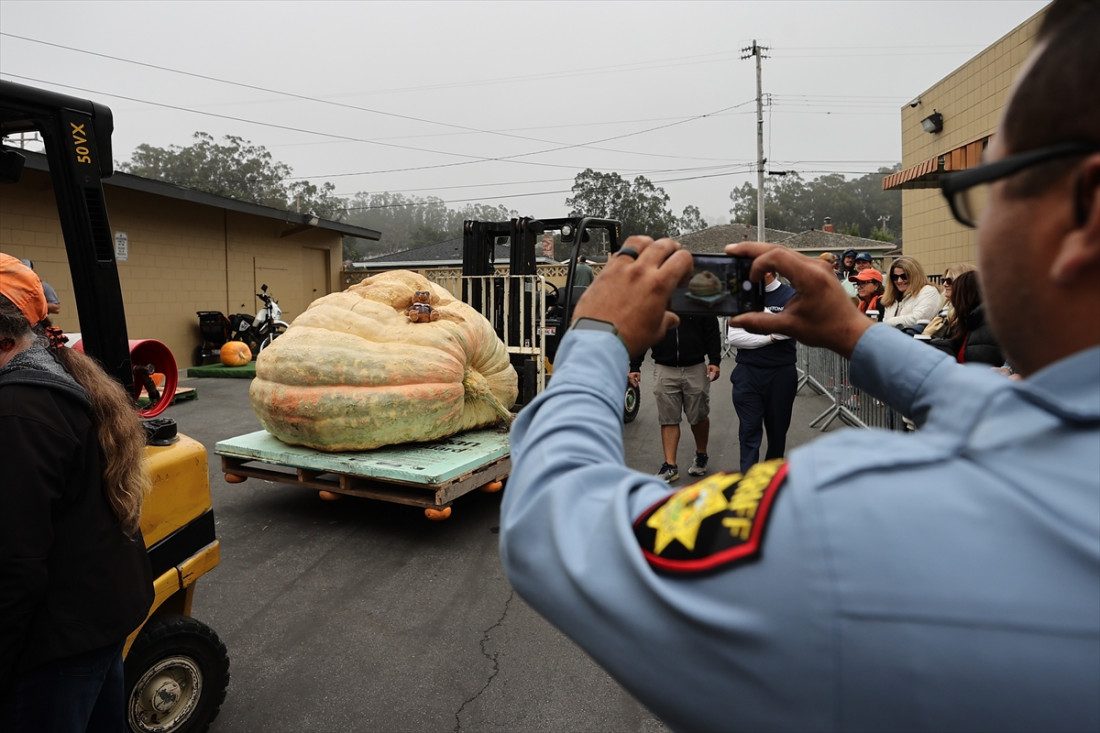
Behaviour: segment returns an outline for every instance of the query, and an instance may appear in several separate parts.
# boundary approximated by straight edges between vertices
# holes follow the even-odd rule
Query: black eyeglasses
[[[941,180],[941,190],[948,203],[955,219],[964,226],[975,227],[989,200],[987,184],[1013,175],[1033,166],[1057,159],[1100,151],[1100,145],[1093,143],[1064,143],[1012,155],[1000,160],[955,173],[946,174]]]

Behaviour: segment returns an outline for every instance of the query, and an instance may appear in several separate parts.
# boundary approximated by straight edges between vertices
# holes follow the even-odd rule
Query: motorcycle
[[[254,354],[258,355],[290,326],[282,320],[282,311],[277,301],[268,292],[268,286],[264,283],[256,295],[263,304],[254,317],[243,312],[230,316],[230,339],[244,342]]]
[[[201,341],[194,354],[194,365],[202,365],[218,357],[222,345],[229,341],[243,341],[254,354],[258,354],[289,327],[282,319],[282,312],[277,300],[268,294],[268,285],[262,284],[260,293],[255,295],[264,303],[255,316],[245,313],[237,313],[227,318],[219,311],[198,311]]]

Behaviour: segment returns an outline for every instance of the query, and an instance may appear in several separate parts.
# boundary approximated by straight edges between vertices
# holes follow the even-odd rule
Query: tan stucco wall
[[[1046,9],[1033,16],[916,98],[922,101],[915,109],[905,105],[901,110],[902,146],[902,168],[906,168],[992,134],[996,129],[1010,88],[1031,48],[1035,34]],[[902,228],[905,254],[915,257],[930,274],[941,273],[947,265],[957,262],[974,262],[976,257],[974,231],[957,224],[938,189],[903,190]],[[920,121],[935,111],[944,114],[943,131],[935,135],[924,132]]]
[[[192,352],[199,339],[196,310],[255,313],[260,303],[254,295],[262,282],[267,282],[289,322],[308,305],[303,264],[311,249],[327,252],[328,266],[324,286],[330,292],[338,287],[342,242],[341,234],[316,228],[281,238],[289,223],[107,185],[105,191],[112,232],[125,232],[129,240],[129,260],[118,263],[130,338],[157,338],[170,346],[181,369],[191,365]],[[80,331],[64,244],[48,177],[40,172],[26,170],[22,183],[0,189],[0,249],[12,255],[34,260],[37,273],[58,291],[63,310],[53,321],[67,331]]]

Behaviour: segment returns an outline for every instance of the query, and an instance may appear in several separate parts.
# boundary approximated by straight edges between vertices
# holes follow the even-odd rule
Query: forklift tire
[[[166,614],[149,620],[136,639],[125,660],[127,715],[130,730],[136,733],[198,733],[206,730],[217,715],[226,695],[229,678],[229,662],[226,647],[211,628],[191,617]]]
[[[640,393],[638,388],[630,385],[626,387],[625,397],[623,419],[624,424],[630,423],[637,417],[640,407]]]

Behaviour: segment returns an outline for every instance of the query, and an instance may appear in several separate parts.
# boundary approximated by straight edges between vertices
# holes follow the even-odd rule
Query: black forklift
[[[502,222],[464,221],[462,299],[487,317],[508,349],[512,363],[519,376],[518,408],[528,404],[543,388],[552,371],[557,348],[571,320],[573,309],[586,288],[574,282],[580,255],[613,256],[622,245],[621,224],[615,220],[583,216],[542,219],[524,217]],[[545,244],[550,258],[559,263],[554,253],[564,253],[565,283],[561,289],[539,275],[537,265],[538,254]],[[625,397],[624,424],[635,420],[640,405],[638,389],[628,384]],[[506,272],[497,269],[506,263]]]
[[[141,526],[153,570],[155,597],[148,619],[128,637],[124,651],[128,722],[132,731],[174,733],[205,730],[217,714],[226,694],[230,668],[226,647],[211,628],[190,615],[197,580],[220,563],[220,546],[215,533],[205,447],[177,431],[173,419],[157,418],[144,421],[148,439],[144,464],[155,480],[142,509]],[[142,351],[141,345],[160,342],[128,342],[122,293],[101,180],[113,174],[112,147],[113,117],[110,108],[94,102],[0,80],[0,140],[9,135],[36,132],[42,136],[73,284],[84,352],[95,358],[136,400],[144,388],[154,408],[143,414],[157,413],[174,395],[160,392],[150,376],[157,371],[175,375],[176,367],[167,348]],[[23,171],[26,156],[18,149],[0,145],[0,182],[17,183]]]

